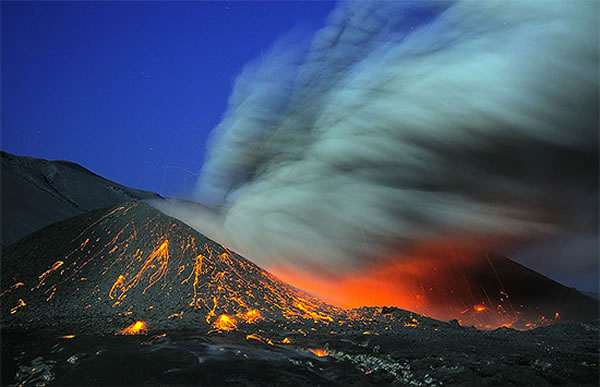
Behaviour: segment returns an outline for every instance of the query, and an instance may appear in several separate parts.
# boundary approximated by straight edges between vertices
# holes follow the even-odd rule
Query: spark
[[[474,305],[473,308],[476,312],[481,312],[487,309],[485,306],[479,305]]]

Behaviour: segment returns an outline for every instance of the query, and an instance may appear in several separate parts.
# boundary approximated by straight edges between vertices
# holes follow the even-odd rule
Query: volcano
[[[3,326],[51,327],[55,326],[84,328],[89,331],[116,332],[136,321],[147,322],[151,329],[166,329],[170,328],[204,330],[216,329],[225,330],[235,329],[239,324],[251,324],[262,320],[286,322],[300,320],[328,323],[344,312],[282,282],[267,272],[223,246],[205,237],[184,224],[141,202],[130,202],[121,206],[93,211],[52,225],[23,239],[4,250],[2,277],[2,310]],[[147,329],[146,322],[133,330]]]

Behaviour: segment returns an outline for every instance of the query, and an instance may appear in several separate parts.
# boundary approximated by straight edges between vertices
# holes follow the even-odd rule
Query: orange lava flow
[[[126,275],[121,274],[113,284],[109,293],[109,297],[112,299],[117,298],[120,302],[127,296],[127,292],[138,285],[144,277],[148,277],[148,284],[142,292],[143,294],[158,281],[165,276],[168,269],[169,254],[168,249],[168,240],[165,240],[159,247],[152,252],[138,272],[131,278],[127,279]],[[117,296],[117,292],[121,293]]]
[[[252,310],[249,310],[245,313],[238,313],[236,316],[244,320],[245,322],[250,324],[263,319],[259,311],[255,309],[250,309]]]
[[[226,331],[230,331],[236,329],[237,327],[237,323],[235,319],[227,315],[223,314],[218,317],[217,320],[213,323],[213,327],[218,330]]]
[[[265,338],[256,334],[250,334],[246,336],[246,340],[256,340],[262,342],[266,344],[273,345],[273,343],[271,339],[267,338]]]
[[[21,299],[19,299],[17,305],[11,309],[10,313],[13,314],[17,312],[17,310],[21,308],[22,307],[26,306],[26,303]]]
[[[323,357],[328,356],[328,354],[325,350],[319,349],[310,349],[310,351],[314,354],[319,357]]]
[[[59,268],[64,264],[64,262],[59,260],[54,263],[51,268],[47,270],[38,277],[39,278],[39,282],[37,286],[32,289],[38,289],[44,282],[47,276]]]
[[[145,322],[141,321],[136,321],[135,323],[122,330],[117,333],[119,335],[132,335],[143,334],[147,333],[147,326]]]

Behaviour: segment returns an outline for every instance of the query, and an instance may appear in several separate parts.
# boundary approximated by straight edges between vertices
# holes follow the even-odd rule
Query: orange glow
[[[319,357],[323,357],[328,356],[328,354],[325,350],[319,349],[310,349],[310,351],[314,354]]]
[[[44,282],[48,275],[49,275],[56,270],[61,267],[64,263],[64,262],[59,260],[54,263],[51,268],[47,270],[38,277],[39,278],[39,282],[40,283],[30,290],[38,289]]]
[[[313,319],[316,321],[321,320],[325,320],[329,322],[330,322],[334,321],[332,317],[328,315],[314,311],[313,307],[301,302],[297,302],[293,305],[305,313],[304,317],[308,317]],[[306,300],[302,298],[298,298],[302,301],[306,301]]]
[[[234,318],[224,314],[223,314],[218,317],[218,319],[214,322],[213,327],[219,330],[228,331],[232,330],[237,329],[237,323]]]
[[[181,320],[184,313],[185,312],[181,311],[178,313],[172,314],[168,316],[168,319],[173,319],[171,318],[179,317]]]
[[[121,291],[117,298],[120,302],[127,296],[127,292],[138,285],[144,277],[148,277],[148,284],[141,293],[143,294],[166,274],[169,259],[168,244],[168,240],[165,240],[158,248],[154,250],[144,263],[140,270],[133,277],[128,279],[125,275],[121,274],[117,279],[111,288],[109,295],[111,299],[115,299],[117,291]],[[120,304],[116,303],[113,306]]]
[[[290,339],[286,337],[286,338],[283,339],[281,343],[285,344],[289,344],[291,343]]]
[[[475,247],[465,246],[460,247],[438,244],[418,248],[400,258],[393,257],[373,262],[367,267],[337,275],[330,275],[323,271],[308,271],[300,268],[287,266],[277,266],[268,268],[274,275],[298,288],[303,289],[329,303],[346,309],[364,306],[394,306],[440,320],[460,319],[463,325],[473,325],[479,328],[496,328],[507,325],[524,327],[525,323],[538,318],[533,310],[526,318],[520,309],[515,308],[493,263],[487,255]],[[298,302],[293,305],[305,313],[304,317],[332,321],[325,315],[311,313],[311,309],[302,302]],[[499,304],[499,308],[490,309],[486,305],[494,305]],[[408,326],[415,326],[416,322],[407,322]]]
[[[20,282],[17,282],[8,289],[1,293],[0,296],[1,297],[9,293],[13,290],[21,286],[24,286],[24,283]]]
[[[22,307],[26,306],[26,303],[21,299],[19,299],[17,305],[11,309],[10,313],[13,314],[17,312],[17,310],[21,308]]]
[[[273,343],[270,339],[261,337],[261,336],[254,334],[250,334],[246,336],[246,340],[251,340],[249,339],[255,340],[271,345],[273,345]]]
[[[252,309],[243,314],[239,313],[235,316],[242,318],[246,323],[253,323],[262,319],[264,319],[263,318],[258,310],[254,309]]]
[[[71,335],[73,334],[69,335],[65,335],[60,337],[60,338],[65,339],[71,339],[75,337],[75,335]]]
[[[217,306],[217,298],[215,297],[213,297],[213,308],[209,312],[206,317],[206,323],[210,323],[210,319],[211,317],[216,316],[215,311],[215,310]]]
[[[135,323],[122,330],[117,333],[119,335],[132,335],[143,334],[147,333],[147,327],[145,322],[141,321],[136,321]]]
[[[555,320],[559,319],[560,317],[559,312],[556,312],[555,315]]]

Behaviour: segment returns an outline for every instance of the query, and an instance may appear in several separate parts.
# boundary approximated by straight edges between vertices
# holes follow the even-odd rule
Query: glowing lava
[[[248,312],[242,314],[240,313],[236,315],[238,317],[242,319],[247,323],[251,324],[263,319],[263,318],[258,310],[254,309],[250,310],[246,311]]]
[[[227,315],[223,314],[218,317],[217,320],[213,323],[213,327],[218,330],[224,331],[228,331],[233,330],[237,328],[237,323],[235,319]]]
[[[19,308],[26,306],[26,303],[21,299],[19,299],[17,305],[12,308],[11,309],[10,313],[13,314],[17,312]]]
[[[145,322],[141,321],[137,321],[121,331],[117,332],[118,335],[132,335],[143,334],[147,333],[147,327]]]
[[[328,354],[325,350],[319,349],[310,349],[311,352],[315,355],[319,357],[323,357],[328,356]]]

